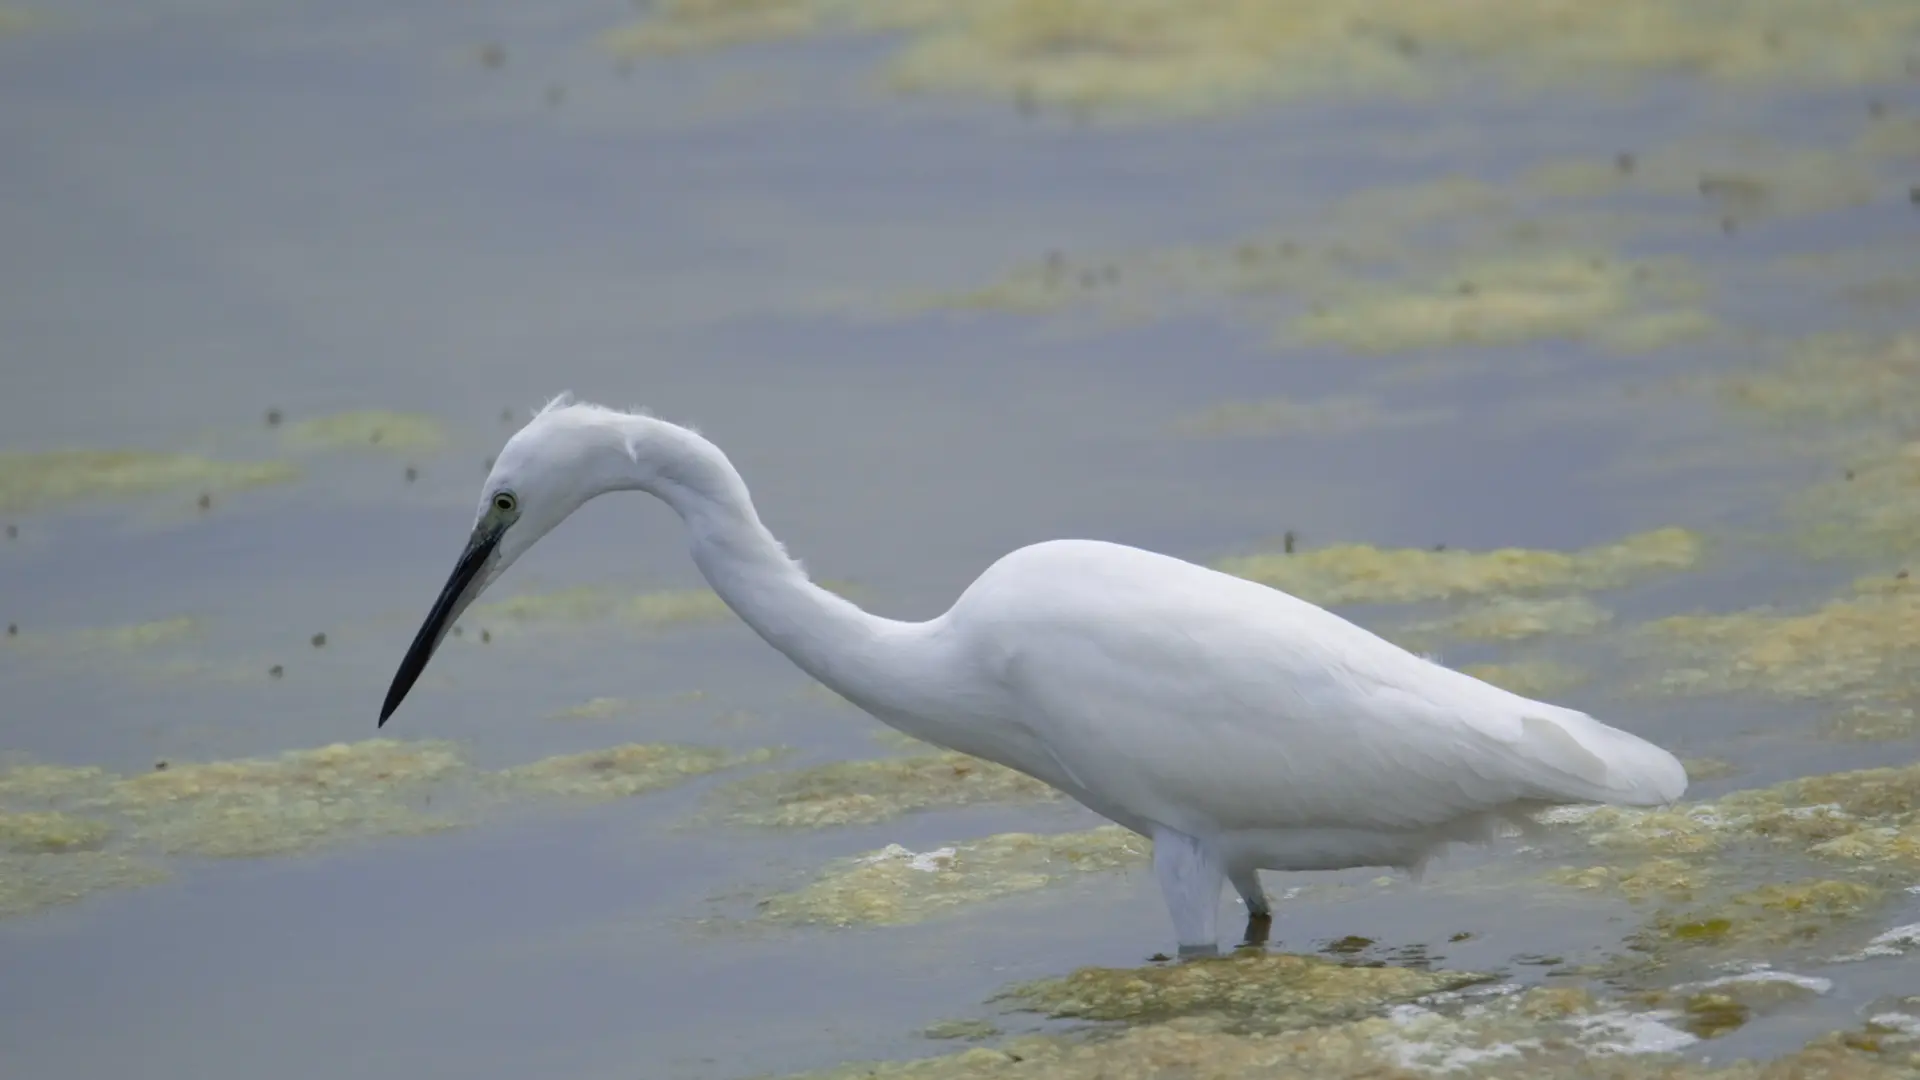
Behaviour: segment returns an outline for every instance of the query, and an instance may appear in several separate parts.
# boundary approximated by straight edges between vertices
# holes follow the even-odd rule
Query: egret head
[[[609,491],[636,486],[635,447],[616,421],[631,418],[596,406],[576,405],[564,394],[552,401],[506,442],[482,489],[477,518],[467,544],[397,671],[382,708],[379,723],[382,727],[405,697],[451,627],[476,598],[537,541],[587,501]]]

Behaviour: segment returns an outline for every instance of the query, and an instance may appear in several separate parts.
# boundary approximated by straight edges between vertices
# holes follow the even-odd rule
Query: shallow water
[[[1493,243],[1498,221],[1422,242],[1391,225],[1424,185],[1460,174],[1507,186],[1531,167],[1750,134],[1809,151],[1849,145],[1875,99],[1892,118],[1920,115],[1920,85],[1740,92],[1651,77],[1636,95],[1462,91],[1436,105],[1327,97],[1146,126],[962,100],[896,98],[862,80],[883,46],[831,37],[620,65],[591,40],[633,16],[627,5],[391,5],[99,0],[0,39],[0,319],[8,362],[0,451],[136,450],[293,465],[297,479],[231,490],[189,482],[139,496],[8,508],[0,556],[4,760],[149,771],[159,764],[257,757],[371,737],[380,694],[464,536],[486,462],[526,409],[561,389],[699,424],[741,466],[769,523],[814,572],[890,616],[927,617],[1004,550],[1057,535],[1103,536],[1206,561],[1300,544],[1580,550],[1665,526],[1695,530],[1708,551],[1695,567],[1592,592],[1605,624],[1517,643],[1444,639],[1431,647],[1453,665],[1549,658],[1588,675],[1557,698],[1734,772],[1695,785],[1703,799],[1800,775],[1913,761],[1913,743],[1821,740],[1826,700],[1657,693],[1640,624],[1673,613],[1815,606],[1908,553],[1814,560],[1795,546],[1785,497],[1840,468],[1697,389],[1817,329],[1912,330],[1911,313],[1848,304],[1845,273],[1795,276],[1782,256],[1834,252],[1889,262],[1920,226],[1915,156],[1879,162],[1867,205],[1831,207],[1813,196],[1726,233],[1715,210],[1662,194],[1600,199],[1628,224],[1568,221],[1574,248],[1684,257],[1707,283],[1716,336],[1626,355],[1576,332],[1496,347],[1441,341],[1378,357],[1284,338],[1283,322],[1349,281],[1240,292],[1157,266],[1154,253],[1285,233],[1377,244],[1413,277]],[[609,1076],[736,1077],[952,1051],[914,1033],[936,1020],[988,1017],[1007,1033],[1065,1027],[987,1000],[1010,984],[1092,965],[1134,967],[1171,943],[1156,890],[1140,868],[1066,881],[907,925],[829,930],[754,922],[756,899],[801,887],[833,861],[897,843],[916,853],[994,833],[1078,831],[1099,821],[1059,802],[953,806],[838,828],[768,831],[710,813],[740,775],[897,752],[731,618],[517,623],[476,611],[431,667],[390,734],[456,742],[477,773],[629,742],[793,748],[786,757],[607,802],[429,796],[473,811],[451,831],[406,837],[371,827],[299,856],[222,860],[144,854],[171,877],[0,921],[0,1036],[10,1076]],[[1539,883],[1552,856],[1508,847],[1455,855],[1422,887],[1368,873],[1280,876],[1275,948],[1309,953],[1356,934],[1389,964],[1425,945],[1432,963],[1531,984],[1616,955],[1648,910]],[[611,582],[634,595],[701,586],[665,508],[629,499],[592,505],[514,568],[501,597]],[[1813,946],[1744,955],[1833,980],[1831,991],[1684,1051],[1716,1059],[1783,1054],[1920,980],[1914,955],[1831,965],[1821,959],[1920,916],[1920,895],[1900,894]],[[980,288],[1057,250],[1153,282],[1130,306],[1075,300],[1047,315],[926,309],[925,298]],[[1346,399],[1426,419],[1215,435],[1182,422],[1222,403]],[[364,408],[430,417],[445,439],[330,445],[288,437],[298,422]],[[1448,618],[1444,603],[1342,607],[1384,633]],[[1340,209],[1349,194],[1395,190],[1375,208]],[[179,633],[99,633],[183,619]]]

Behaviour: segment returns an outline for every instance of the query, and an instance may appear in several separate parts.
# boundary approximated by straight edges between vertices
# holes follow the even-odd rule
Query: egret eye
[[[511,513],[517,509],[517,501],[514,494],[503,491],[496,494],[493,499],[493,505],[496,510],[503,513]]]

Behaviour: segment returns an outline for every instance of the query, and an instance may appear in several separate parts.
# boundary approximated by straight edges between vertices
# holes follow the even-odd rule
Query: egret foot
[[[1217,944],[1199,944],[1189,945],[1183,944],[1178,947],[1178,959],[1183,962],[1192,960],[1217,958],[1220,954],[1220,950]]]
[[[1265,912],[1249,914],[1242,943],[1242,947],[1264,947],[1270,939],[1272,916]]]

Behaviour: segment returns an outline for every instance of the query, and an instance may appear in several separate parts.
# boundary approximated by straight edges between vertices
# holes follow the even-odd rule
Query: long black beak
[[[478,527],[406,654],[386,695],[377,726],[382,727],[397,709],[417,680],[446,633],[473,597],[472,591],[494,552],[504,528],[483,524]]]

